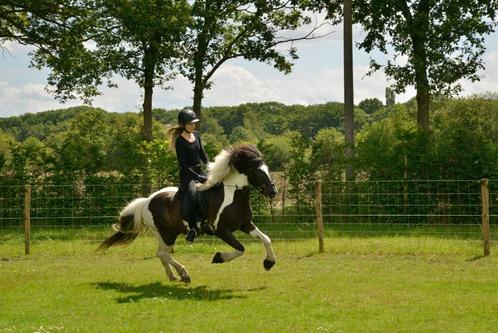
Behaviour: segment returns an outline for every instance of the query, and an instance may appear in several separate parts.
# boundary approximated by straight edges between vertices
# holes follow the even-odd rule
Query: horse
[[[243,255],[245,250],[243,246],[232,233],[239,230],[260,240],[266,249],[266,256],[263,262],[264,269],[268,271],[275,265],[275,255],[271,244],[271,240],[267,235],[260,231],[253,221],[250,200],[250,186],[255,187],[265,196],[271,199],[276,196],[277,191],[261,153],[253,144],[240,144],[222,150],[208,166],[207,181],[202,184],[197,184],[198,194],[204,197],[204,205],[206,209],[207,224],[215,235],[233,248],[234,252],[216,252],[211,263],[225,263]],[[102,242],[96,251],[104,251],[114,245],[121,245],[130,244],[136,239],[137,235],[150,229],[158,240],[159,244],[157,252],[157,256],[160,260],[170,281],[181,281],[187,283],[192,282],[186,267],[171,257],[177,236],[188,232],[188,223],[183,220],[181,209],[181,197],[177,187],[166,187],[152,194],[147,198],[137,198],[127,205],[119,214],[119,221],[113,225],[114,234]],[[176,270],[177,275],[173,272],[172,267]]]

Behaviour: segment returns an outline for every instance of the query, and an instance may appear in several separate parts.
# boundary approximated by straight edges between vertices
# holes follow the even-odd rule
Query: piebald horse
[[[212,259],[212,263],[221,263],[228,262],[243,255],[245,249],[232,233],[237,230],[247,233],[261,241],[266,249],[266,257],[263,263],[265,269],[269,270],[275,265],[275,257],[271,244],[270,238],[258,229],[252,220],[252,211],[250,203],[250,186],[257,188],[267,197],[272,198],[276,197],[276,188],[270,176],[268,168],[262,158],[260,151],[253,145],[244,144],[227,148],[217,155],[214,161],[208,164],[208,179],[206,183],[197,185],[199,194],[204,196],[207,210],[207,222],[216,236],[234,248],[233,252],[217,252]],[[181,200],[176,187],[166,187],[154,193],[147,198],[139,198],[134,200],[121,211],[119,221],[113,225],[115,233],[107,239],[99,246],[98,251],[103,251],[114,245],[133,243],[138,234],[148,229],[152,230],[159,242],[157,254],[163,265],[170,281],[180,280],[187,283],[191,281],[190,276],[186,268],[171,256],[175,242],[179,234],[187,234],[187,222],[183,220],[181,212]],[[178,275],[173,272],[172,268],[177,271]]]

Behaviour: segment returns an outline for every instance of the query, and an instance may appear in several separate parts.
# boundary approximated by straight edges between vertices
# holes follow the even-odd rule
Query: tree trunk
[[[429,83],[427,73],[426,53],[423,39],[420,39],[420,36],[413,36],[413,61],[415,72],[415,82],[417,94],[416,93],[417,107],[417,124],[419,129],[425,131],[429,131],[430,125],[429,111],[430,105],[430,98]]]
[[[202,72],[202,68],[196,68],[195,80],[194,85],[193,109],[193,111],[197,114],[198,118],[202,120],[202,109],[201,111],[202,104],[204,85]]]
[[[206,26],[205,26],[203,31],[199,34],[197,42],[197,49],[194,55],[194,71],[195,69],[194,86],[193,110],[197,115],[202,121],[202,106],[203,92],[206,84],[204,76],[204,60],[206,55],[207,47],[207,35],[206,37],[207,22],[205,22]],[[201,129],[200,126],[198,128],[199,131]],[[200,123],[197,125],[202,125]]]
[[[416,96],[418,108],[417,113],[417,122],[418,128],[425,131],[429,131],[430,127],[429,112],[430,114],[430,95],[428,90],[423,84],[417,83],[417,96]]]
[[[153,73],[154,65],[151,59],[151,54],[146,52],[144,62],[144,90],[143,113],[144,119],[143,138],[146,143],[150,143],[153,139],[152,130],[152,100],[154,84],[153,79]],[[144,157],[142,173],[142,195],[147,196],[151,193],[152,188],[151,183],[151,179],[149,169],[149,161],[148,163],[149,156],[148,145],[144,144]]]
[[[413,46],[413,57],[412,62],[415,72],[415,84],[417,92],[416,98],[417,100],[417,124],[419,130],[429,131],[430,127],[430,90],[427,72],[427,64],[426,41],[427,37],[425,32],[429,29],[428,14],[430,10],[430,2],[425,0],[421,0],[418,6],[416,15],[414,17],[411,24],[411,35]]]
[[[353,78],[353,60],[352,37],[352,0],[345,0],[344,3],[344,60],[344,116],[345,138],[346,147],[345,151],[346,163],[346,180],[350,181],[354,179],[354,167],[353,163],[354,149],[354,101]]]
[[[144,97],[143,108],[144,118],[143,139],[148,143],[152,141],[152,104],[153,86],[152,75],[148,75],[147,72],[145,76],[144,93]],[[145,150],[142,173],[142,195],[147,196],[151,193],[152,186],[151,185],[151,179],[149,169],[149,165],[148,161],[149,155],[148,147],[149,146],[145,145],[144,150]]]
[[[153,82],[153,78],[152,71],[146,69],[145,73],[144,84],[144,93],[143,112],[144,118],[143,137],[145,141],[150,142],[153,140],[152,133],[152,108]]]

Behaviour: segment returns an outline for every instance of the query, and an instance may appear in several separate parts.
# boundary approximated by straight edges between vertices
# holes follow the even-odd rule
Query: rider
[[[179,163],[180,173],[180,184],[179,189],[183,192],[182,209],[182,214],[187,221],[189,226],[189,231],[185,239],[189,242],[193,242],[198,232],[197,226],[199,209],[197,199],[196,182],[204,183],[208,179],[202,170],[201,163],[208,164],[208,158],[204,150],[199,132],[195,131],[195,127],[199,119],[194,111],[187,106],[178,113],[178,127],[169,130],[168,134],[170,145],[170,149],[176,151],[177,158]]]

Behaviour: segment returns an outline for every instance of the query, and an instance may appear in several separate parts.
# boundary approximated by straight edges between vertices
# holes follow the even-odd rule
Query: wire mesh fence
[[[464,237],[474,235],[478,236],[481,217],[481,198],[480,181],[471,180],[463,181],[434,180],[432,181],[374,181],[352,182],[326,182],[324,192],[323,214],[327,224],[342,225],[346,227],[346,232],[358,232],[358,228],[364,232],[369,232],[381,229],[385,233],[396,233],[412,231],[435,234],[450,234],[454,236]]]
[[[427,180],[423,181],[361,181],[351,182],[323,181],[321,188],[322,213],[324,226],[324,236],[330,238],[337,237],[406,236],[450,237],[458,239],[481,240],[482,197],[480,180]],[[100,241],[110,234],[110,225],[116,221],[118,213],[129,201],[142,196],[143,188],[142,184],[108,184],[102,185],[73,184],[69,185],[39,185],[31,187],[31,238],[33,242],[43,239],[61,240],[78,238],[93,241]],[[299,192],[292,191],[292,187],[284,182],[280,185],[278,197],[271,202],[262,198],[254,191],[252,199],[254,211],[254,222],[274,240],[294,240],[314,238],[317,234],[315,205],[316,201],[315,183],[301,184]],[[0,240],[23,238],[25,186],[0,186]],[[498,181],[491,180],[489,184],[489,198],[491,230],[491,240],[498,237]],[[160,189],[156,185],[152,190]]]

